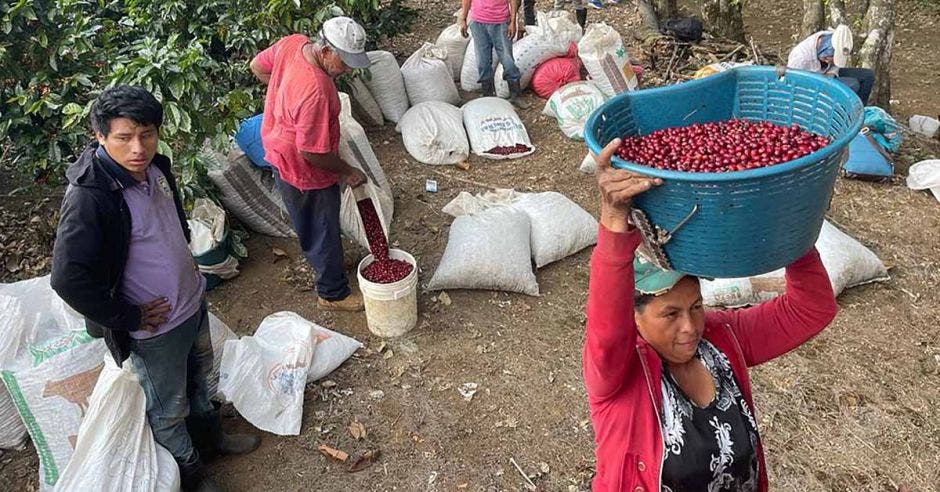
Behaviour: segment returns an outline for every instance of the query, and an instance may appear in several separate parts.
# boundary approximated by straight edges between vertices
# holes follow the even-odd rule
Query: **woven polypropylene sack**
[[[294,313],[280,312],[266,317],[252,336],[226,342],[220,372],[219,389],[245,419],[260,429],[280,435],[298,435],[300,428],[303,410],[304,389],[317,340],[310,326],[293,320]]]
[[[413,158],[425,164],[442,165],[454,164],[466,160],[469,155],[469,144],[463,122],[461,109],[447,103],[438,101],[430,101],[413,106],[402,118],[397,129],[402,135],[405,148]]]
[[[349,96],[340,92],[341,107],[340,120],[341,134],[339,152],[340,157],[347,163],[363,171],[369,182],[363,185],[367,195],[373,200],[386,236],[394,215],[394,201],[391,187],[362,126],[352,117]],[[344,235],[366,248],[369,247],[364,227],[359,214],[355,196],[352,190],[343,185],[341,198],[340,225]]]
[[[428,290],[459,289],[475,289],[517,292],[534,296],[539,294],[538,284],[531,265],[530,230],[530,220],[525,212],[506,206],[487,208],[478,214],[458,216],[450,227],[448,242],[440,262],[428,286]]]
[[[400,69],[394,55],[386,51],[371,51],[367,54],[372,64],[370,68],[370,77],[365,78],[364,82],[381,109],[385,119],[397,123],[409,107],[409,101]]]
[[[478,82],[480,77],[477,60],[476,51],[473,44],[473,39],[470,35],[470,42],[465,52],[460,74],[460,83],[461,89],[467,92],[481,91],[481,84]],[[492,52],[492,67],[495,69],[498,63],[498,58],[494,48]]]
[[[575,57],[558,57],[542,63],[534,72],[531,83],[532,90],[541,98],[547,99],[564,85],[581,80],[581,62],[579,58]]]
[[[553,10],[545,13],[542,17],[537,14],[537,23],[539,28],[551,31],[555,37],[559,39],[559,42],[563,42],[566,46],[571,43],[577,44],[583,36],[583,29],[576,21],[572,19],[570,11],[560,10]]]
[[[384,124],[384,118],[381,108],[364,82],[358,77],[353,77],[350,83],[350,94],[352,101],[352,106],[353,114],[356,119],[369,125],[380,126]]]
[[[221,161],[215,166],[209,167],[207,174],[210,180],[218,189],[220,193],[219,197],[225,209],[250,229],[261,234],[274,237],[295,237],[288,214],[278,191],[271,171],[260,169],[252,165],[250,160],[240,149],[233,149],[226,158],[216,160]]]
[[[525,212],[529,217],[531,224],[530,242],[533,260],[538,268],[562,259],[596,243],[598,224],[592,215],[562,194],[555,192],[524,194],[511,205]]]
[[[822,262],[828,274],[834,293],[838,296],[846,289],[869,283],[888,280],[889,276],[885,266],[875,253],[825,220],[816,243]],[[785,269],[780,269],[773,272],[753,277],[732,279],[702,280],[701,286],[704,303],[711,306],[734,307],[758,304],[785,293]]]
[[[179,468],[172,455],[155,441],[146,415],[147,401],[144,391],[130,363],[125,362],[124,367],[119,369],[109,357],[88,400],[88,407],[79,429],[74,450],[55,488],[57,492],[85,491],[110,492],[177,492],[180,486]]]
[[[78,345],[47,360],[34,367],[14,372],[3,371],[2,376],[31,437],[39,457],[40,489],[47,490],[54,486],[70,458],[83,416],[88,407],[88,400],[95,386],[99,374],[104,365],[104,358],[108,351],[103,340],[98,339]]]
[[[715,75],[670,86],[623,93],[608,101],[590,117],[584,136],[591,151],[598,152],[614,138],[647,134],[660,129],[739,118],[751,121],[766,121],[783,126],[794,125],[829,138],[829,145],[803,158],[763,168],[723,173],[695,173],[666,171],[628,162],[614,156],[612,166],[663,179],[663,184],[636,196],[633,207],[644,212],[650,225],[646,239],[655,238],[672,268],[702,277],[734,278],[758,275],[789,265],[815,243],[832,195],[833,187],[851,139],[857,134],[862,122],[862,103],[848,87],[835,80],[805,71],[777,69],[773,67],[739,67]]]
[[[209,312],[208,317],[210,333],[210,338],[213,351],[213,363],[212,368],[207,377],[207,381],[208,393],[212,399],[219,399],[218,388],[219,373],[222,357],[224,351],[225,343],[230,340],[235,340],[239,337],[221,320],[214,313]]]
[[[86,332],[84,319],[63,302],[50,286],[49,275],[9,284],[0,284],[0,370],[14,373],[32,368],[66,350],[93,340]],[[4,387],[0,387],[0,449],[15,449],[24,442],[27,432],[10,392]]]
[[[578,54],[591,78],[602,92],[609,97],[628,90],[635,90],[638,84],[636,76],[629,62],[629,57],[620,35],[616,30],[604,23],[596,23],[590,25],[578,44]]]
[[[451,71],[453,80],[459,83],[464,59],[470,41],[469,37],[465,38],[461,35],[459,24],[456,23],[449,26],[442,31],[438,37],[435,44],[438,46],[446,49],[447,53],[445,61]]]
[[[567,85],[557,90],[551,97],[543,110],[543,114],[554,117],[560,128],[567,137],[575,139],[583,139],[584,127],[589,116],[606,101],[606,96],[590,81],[579,81]]]
[[[503,99],[495,97],[482,97],[466,103],[462,108],[464,125],[466,129],[471,148],[474,154],[491,159],[510,159],[524,156],[532,153],[535,149],[521,120],[516,113],[511,103]],[[507,154],[494,153],[493,149],[500,148],[513,147],[518,145],[523,146],[528,149]]]
[[[460,97],[453,80],[452,73],[445,62],[446,56],[446,48],[441,48],[427,42],[417,50],[402,64],[401,71],[411,106],[429,101],[440,101],[455,105],[460,103]]]

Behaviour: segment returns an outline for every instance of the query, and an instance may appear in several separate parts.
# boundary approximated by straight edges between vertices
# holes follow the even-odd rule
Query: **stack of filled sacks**
[[[597,221],[587,212],[562,194],[556,192],[534,193],[519,193],[512,190],[498,190],[476,196],[463,192],[442,209],[455,218],[450,228],[448,243],[442,258],[428,286],[429,290],[458,289],[478,289],[517,292],[535,296],[540,292],[532,264],[539,268],[564,258],[594,244],[597,237]]]

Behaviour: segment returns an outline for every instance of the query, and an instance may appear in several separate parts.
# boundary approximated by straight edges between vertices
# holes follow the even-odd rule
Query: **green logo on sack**
[[[37,366],[43,362],[74,347],[94,340],[85,330],[74,330],[67,334],[42,344],[28,347],[33,360],[33,367]]]

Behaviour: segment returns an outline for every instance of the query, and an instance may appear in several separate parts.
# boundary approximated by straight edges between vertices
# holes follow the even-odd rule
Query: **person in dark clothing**
[[[155,440],[171,453],[179,465],[183,490],[215,491],[221,488],[207,475],[199,450],[222,454],[239,454],[253,451],[260,443],[256,436],[223,434],[217,408],[211,403],[206,380],[213,358],[205,299],[205,281],[196,268],[188,246],[189,231],[168,157],[156,153],[164,110],[154,96],[141,87],[119,86],[105,90],[92,105],[91,120],[97,141],[89,144],[66,172],[69,184],[63,200],[54,248],[51,286],[67,304],[85,317],[88,333],[103,338],[119,367],[129,358],[147,398],[147,415]]]

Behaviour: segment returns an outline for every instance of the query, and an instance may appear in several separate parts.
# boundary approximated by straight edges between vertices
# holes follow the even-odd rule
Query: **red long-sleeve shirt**
[[[638,334],[634,319],[633,298],[634,277],[633,260],[635,251],[641,240],[638,232],[614,233],[600,225],[597,245],[592,255],[587,313],[587,335],[583,353],[583,367],[596,443],[597,474],[593,483],[593,491],[658,492],[661,488],[663,441],[661,422],[661,358]],[[797,347],[817,334],[831,322],[838,310],[829,279],[816,249],[812,249],[786,269],[786,294],[748,309],[710,311],[706,313],[704,337],[725,354],[731,362],[733,373],[753,413],[754,408],[747,368],[771,360]],[[760,470],[760,491],[767,491],[768,485],[763,450],[759,446]]]

